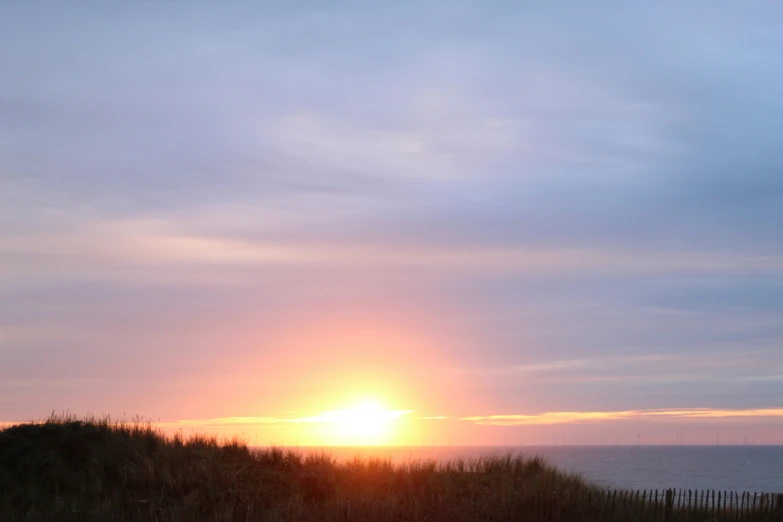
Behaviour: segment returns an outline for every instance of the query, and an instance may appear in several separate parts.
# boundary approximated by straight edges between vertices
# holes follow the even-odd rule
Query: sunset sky
[[[0,422],[43,419],[53,411],[155,420],[168,431],[239,434],[256,444],[566,444],[783,443],[783,5],[771,1],[551,2],[229,2],[154,0],[52,2],[0,1]]]

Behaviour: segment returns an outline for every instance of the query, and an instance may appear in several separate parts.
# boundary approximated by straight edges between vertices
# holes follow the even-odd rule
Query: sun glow
[[[403,416],[410,414],[411,410],[388,410],[383,403],[377,400],[368,399],[361,401],[346,409],[324,412],[317,418],[324,428],[324,438],[333,444],[346,445],[381,445],[393,443]]]

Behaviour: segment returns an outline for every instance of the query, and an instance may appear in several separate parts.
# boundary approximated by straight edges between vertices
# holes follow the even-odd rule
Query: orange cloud
[[[256,425],[273,424],[280,424],[286,422],[286,419],[281,419],[274,417],[237,416],[239,417],[229,417],[209,419],[192,420],[192,419],[169,422],[164,422],[158,423],[162,427],[167,427],[216,426]]]
[[[659,418],[676,418],[699,419],[755,417],[783,417],[783,408],[733,410],[727,409],[695,408],[676,408],[670,409],[634,410],[607,412],[548,412],[534,415],[518,414],[464,417],[462,420],[484,425],[506,426],[525,425],[545,425],[571,423],[587,421],[604,421],[630,419]]]
[[[211,428],[228,427],[250,427],[270,425],[282,425],[296,423],[328,423],[341,422],[344,418],[346,410],[337,410],[333,411],[326,411],[314,416],[297,418],[265,417],[243,416],[208,419],[191,419],[156,423],[163,428],[192,427],[207,427]],[[412,413],[414,410],[390,410],[384,412],[384,416],[393,419],[399,419]]]

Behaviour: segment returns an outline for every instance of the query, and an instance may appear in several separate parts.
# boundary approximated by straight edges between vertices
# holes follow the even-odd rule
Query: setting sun
[[[372,399],[365,399],[345,409],[324,412],[314,420],[323,424],[324,431],[323,435],[326,443],[339,445],[377,445],[393,443],[402,417],[409,414],[412,410],[390,410],[380,401]]]

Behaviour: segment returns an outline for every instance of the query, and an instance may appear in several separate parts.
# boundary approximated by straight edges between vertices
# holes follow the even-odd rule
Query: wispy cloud
[[[0,248],[0,253],[8,260],[0,270],[0,278],[34,278],[45,272],[49,277],[81,275],[85,277],[117,277],[127,270],[180,267],[184,265],[196,267],[220,267],[225,268],[270,266],[328,267],[367,266],[412,268],[475,272],[499,270],[507,274],[596,274],[622,276],[626,275],[674,273],[783,275],[783,256],[736,252],[626,249],[613,247],[540,246],[446,245],[389,244],[370,240],[320,242],[316,241],[252,240],[191,233],[164,221],[137,219],[104,222],[64,235],[7,235]]]
[[[189,419],[165,422],[160,423],[161,426],[168,427],[213,426],[257,425],[281,424],[288,422],[295,422],[295,419],[286,419],[275,417],[245,416],[238,416],[236,417],[228,417],[208,419]]]
[[[563,424],[596,421],[608,421],[664,418],[673,419],[710,419],[755,418],[783,417],[783,408],[751,409],[737,410],[702,408],[677,408],[673,409],[661,409],[593,412],[548,412],[537,414],[514,414],[466,417],[461,419],[484,425],[502,426]]]
[[[548,412],[536,414],[512,414],[462,417],[457,419],[483,425],[501,426],[532,425],[548,425],[587,422],[650,419],[714,419],[783,417],[783,408],[744,409],[680,408],[658,409],[615,411],[573,412]],[[186,427],[215,428],[255,427],[309,423],[322,424],[342,423],[353,420],[355,413],[349,410],[326,411],[316,416],[293,418],[271,417],[231,417],[223,418],[183,420],[159,423],[161,427],[168,428]],[[381,413],[385,420],[397,420],[405,418],[412,422],[434,420],[447,420],[449,416],[429,416],[413,417],[413,410],[396,410]]]
[[[166,428],[189,427],[213,428],[228,427],[250,427],[309,423],[316,424],[337,424],[359,420],[365,416],[370,416],[374,420],[394,421],[410,416],[415,410],[393,410],[364,413],[358,413],[354,410],[335,410],[326,411],[314,416],[288,418],[284,417],[263,417],[245,416],[205,419],[195,419],[160,422],[160,426]]]

